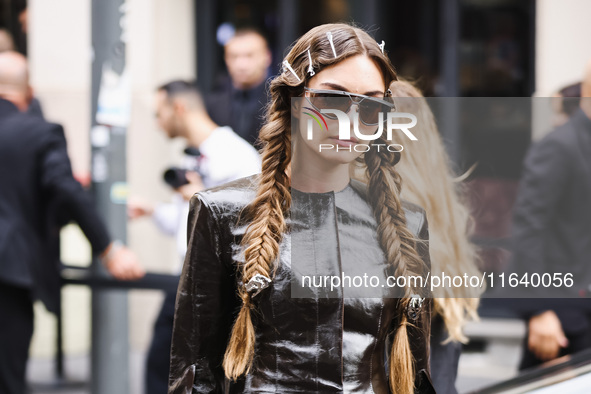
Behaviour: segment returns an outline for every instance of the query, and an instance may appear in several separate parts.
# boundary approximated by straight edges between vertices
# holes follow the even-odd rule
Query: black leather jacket
[[[376,223],[365,200],[366,186],[353,180],[344,191],[314,194],[292,191],[292,207],[287,222],[289,230],[281,242],[279,263],[271,285],[254,298],[256,308],[252,315],[256,333],[256,346],[254,364],[249,374],[236,382],[226,381],[221,364],[233,322],[241,305],[236,288],[243,285],[236,273],[236,261],[242,261],[240,242],[247,225],[239,221],[241,210],[255,197],[257,180],[255,175],[200,193],[193,197],[189,216],[189,245],[178,291],[172,344],[170,386],[169,393],[345,393],[390,393],[387,368],[390,343],[398,323],[397,298],[387,298],[386,290],[374,289],[367,293],[348,293],[342,289],[315,288],[310,290],[310,296],[294,293],[292,287],[300,285],[301,273],[309,273],[311,269],[320,274],[360,273],[360,266],[383,275],[392,273],[375,238]],[[409,329],[415,364],[417,393],[434,393],[428,373],[429,336],[431,300],[426,300],[414,327]],[[404,204],[409,229],[420,239],[427,240],[428,232],[424,211],[416,205]],[[428,246],[423,242],[418,248],[423,260],[429,264]]]

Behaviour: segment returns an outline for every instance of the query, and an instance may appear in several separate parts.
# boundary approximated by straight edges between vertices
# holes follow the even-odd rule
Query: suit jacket
[[[239,308],[238,288],[244,284],[236,273],[238,263],[244,259],[240,242],[249,221],[240,219],[244,207],[255,199],[258,177],[253,175],[198,194],[192,199],[189,220],[189,245],[177,295],[172,345],[169,393],[311,393],[389,393],[387,359],[390,353],[391,340],[399,325],[397,289],[385,287],[385,275],[394,275],[394,267],[388,263],[375,236],[377,225],[367,201],[367,186],[353,180],[342,192],[304,193],[292,189],[292,204],[286,221],[289,229],[281,241],[276,268],[271,285],[254,298],[255,310],[251,313],[256,335],[255,362],[249,373],[234,383],[225,382],[221,364],[232,326]],[[426,300],[409,329],[416,373],[416,393],[434,393],[428,374],[431,300]],[[420,207],[404,203],[408,229],[419,239],[417,250],[426,265],[430,267],[426,216]],[[347,285],[332,289],[327,286],[306,284],[306,276],[322,277],[326,275],[360,277],[364,275],[383,279],[381,287]]]
[[[264,121],[264,109],[267,102],[267,96],[265,82],[249,90],[238,90],[233,87],[229,78],[217,88],[205,96],[205,102],[208,113],[214,122],[221,126],[229,126],[241,137],[253,145],[256,143],[260,129]]]
[[[62,126],[49,123],[38,117],[22,113],[10,102],[0,99],[0,282],[13,286],[31,289],[34,295],[44,301],[50,310],[55,310],[58,286],[58,267],[55,258],[47,257],[55,243],[51,241],[56,229],[48,218],[49,206],[59,206],[60,213],[67,208],[67,215],[78,223],[90,242],[95,253],[104,251],[110,242],[110,238],[103,222],[96,212],[91,197],[73,177]]]
[[[531,147],[525,160],[523,174],[514,211],[513,233],[514,249],[514,263],[512,269],[519,274],[548,273],[560,272],[573,274],[574,284],[573,288],[555,291],[551,288],[540,287],[537,291],[528,287],[526,294],[522,292],[517,296],[546,297],[556,299],[519,301],[517,306],[526,316],[548,309],[554,309],[573,320],[572,314],[568,309],[575,311],[591,310],[591,300],[583,299],[566,301],[557,297],[578,297],[582,294],[588,297],[588,290],[591,280],[591,210],[589,205],[591,201],[591,121],[580,108],[568,122]]]

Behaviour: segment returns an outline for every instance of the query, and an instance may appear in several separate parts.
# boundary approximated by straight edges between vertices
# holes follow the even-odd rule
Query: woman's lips
[[[355,145],[359,142],[357,138],[354,137],[350,139],[346,140],[342,140],[337,137],[329,137],[330,139],[335,141],[336,144],[342,146],[347,147]]]

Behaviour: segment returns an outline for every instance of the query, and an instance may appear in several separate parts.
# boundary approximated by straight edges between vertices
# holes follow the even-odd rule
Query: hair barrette
[[[245,286],[246,290],[249,294],[252,299],[259,294],[263,290],[268,287],[271,282],[271,279],[261,274],[255,274],[249,281]]]
[[[328,39],[330,43],[331,48],[333,52],[334,58],[337,58],[337,55],[333,41],[333,37],[331,32],[330,31],[326,33]]]
[[[315,74],[315,72],[313,68],[312,59],[309,47],[307,51],[309,61],[308,72],[310,76],[314,76]]]
[[[412,321],[415,321],[418,317],[421,311],[422,305],[424,301],[424,298],[416,294],[413,294],[409,302],[407,309],[407,314],[408,318]]]
[[[297,74],[295,72],[288,61],[286,60],[284,60],[282,64],[288,70],[296,77],[299,82],[301,82],[301,80]]]
[[[383,55],[384,53],[385,42],[383,39],[380,45],[379,43],[379,47]]]

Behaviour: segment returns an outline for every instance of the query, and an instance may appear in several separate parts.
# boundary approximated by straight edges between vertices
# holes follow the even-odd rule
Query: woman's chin
[[[344,165],[349,164],[355,161],[355,160],[362,154],[354,151],[351,152],[347,151],[324,151],[319,153],[322,159],[328,163],[335,164],[340,164]]]

